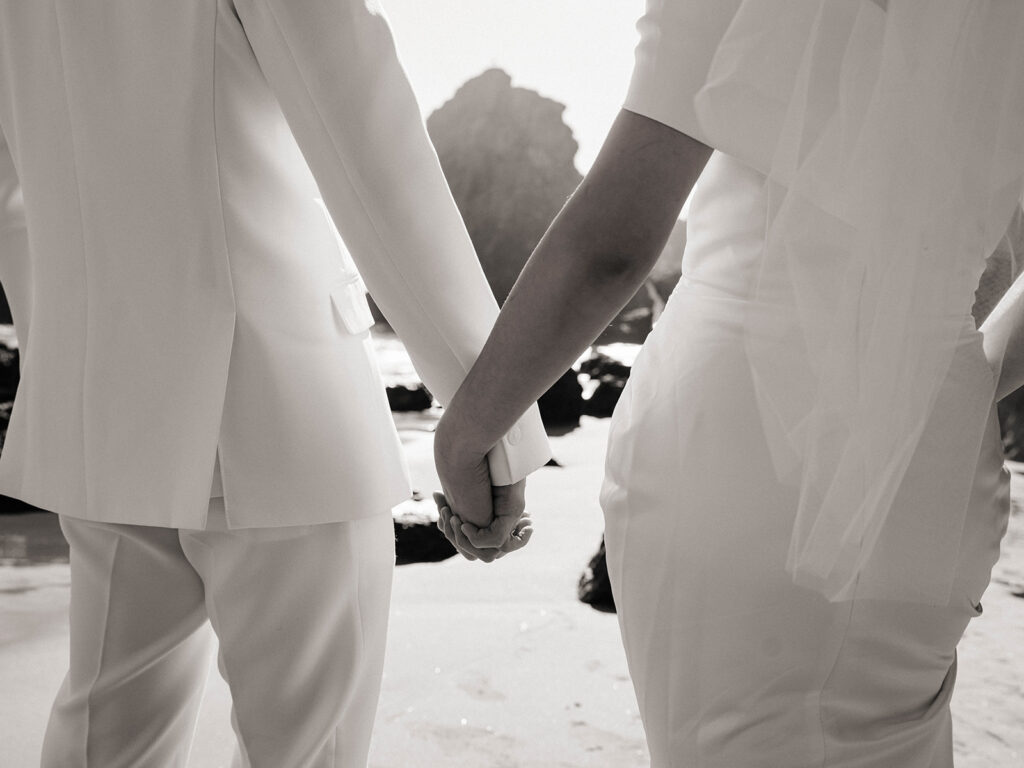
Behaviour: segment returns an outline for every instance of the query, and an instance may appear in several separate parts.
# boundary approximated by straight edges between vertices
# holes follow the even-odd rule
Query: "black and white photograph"
[[[1024,765],[1024,0],[0,0],[0,768],[1019,768]]]

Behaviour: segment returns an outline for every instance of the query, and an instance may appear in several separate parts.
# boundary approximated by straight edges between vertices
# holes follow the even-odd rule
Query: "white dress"
[[[948,566],[955,575],[954,598],[947,608],[881,599],[828,600],[814,590],[796,586],[785,568],[799,489],[778,481],[764,433],[745,347],[743,313],[757,264],[764,213],[760,175],[722,153],[714,154],[691,204],[683,277],[641,352],[613,418],[603,493],[608,564],[626,651],[655,768],[834,767],[946,768],[952,765],[949,701],[955,676],[955,648],[970,618],[976,615],[1005,529],[1010,502],[994,408],[978,462],[959,559]],[[963,393],[990,386],[991,374],[970,316],[964,316],[962,338],[932,418],[907,475],[882,541],[898,547],[900,519],[943,509],[932,484],[935,455],[956,451]]]
[[[1005,225],[1012,209],[995,193],[978,204],[970,253],[931,254],[930,246],[875,254],[854,236],[834,264],[815,258],[845,234],[834,225],[837,209],[859,234],[858,209],[835,202],[850,177],[818,171],[817,197],[787,220],[784,196],[798,188],[807,158],[783,168],[792,104],[758,98],[785,77],[779,61],[761,90],[739,87],[750,99],[729,100],[729,78],[761,76],[744,68],[737,41],[756,47],[763,39],[730,35],[762,17],[766,4],[725,0],[719,5],[652,0],[639,26],[643,38],[626,108],[664,122],[721,150],[714,152],[691,201],[682,279],[638,358],[613,419],[602,499],[609,568],[623,637],[654,768],[890,768],[948,768],[953,765],[949,702],[955,678],[957,644],[970,618],[978,614],[1009,514],[1009,495],[992,395],[995,378],[968,310],[992,232]],[[916,0],[786,4],[798,15],[814,5],[866,9],[850,30],[927,7]],[[897,208],[921,179],[896,173],[896,181],[876,174],[868,191]],[[808,31],[786,17],[786,5],[777,7],[776,49],[798,49]],[[863,524],[817,540],[822,522],[844,513]],[[789,306],[776,299],[792,284],[824,291],[817,305],[798,294]],[[920,206],[921,218],[898,221],[900,237],[930,225],[931,206]],[[831,270],[858,266],[860,281],[831,281]],[[856,330],[849,337],[815,332],[832,324]],[[1011,176],[1006,201],[1020,199],[1020,174]],[[760,135],[780,112],[777,143]],[[857,386],[827,388],[852,370]],[[964,14],[996,6],[954,3]],[[815,431],[822,413],[839,426]],[[772,238],[792,246],[781,260]],[[891,265],[883,282],[873,281],[878,267]],[[802,116],[814,113],[815,104],[805,99]]]

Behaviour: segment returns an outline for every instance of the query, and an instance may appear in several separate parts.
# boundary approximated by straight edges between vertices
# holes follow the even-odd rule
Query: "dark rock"
[[[582,387],[578,381],[576,371],[570,369],[539,399],[538,404],[542,420],[545,426],[552,427],[574,427],[579,425],[579,420],[583,410]]]
[[[432,405],[433,398],[427,389],[422,384],[411,388],[403,385],[390,386],[386,388],[387,396],[391,411],[398,412],[421,411],[428,410]]]
[[[629,377],[631,370],[629,366],[605,354],[598,352],[580,365],[580,372],[594,379],[602,379],[606,376],[614,377],[625,380]]]
[[[0,344],[0,401],[8,401],[13,400],[18,386],[20,358],[18,349],[12,349]]]
[[[563,119],[564,105],[525,88],[513,87],[510,76],[500,69],[490,69],[463,84],[453,97],[430,116],[426,124],[454,197],[478,253],[483,270],[498,301],[503,302],[533,249],[582,178],[574,163],[578,145]]]
[[[581,364],[581,372],[598,381],[598,385],[589,398],[583,401],[583,411],[585,415],[602,418],[611,416],[630,375],[631,367],[603,353],[596,353]]]
[[[456,550],[436,526],[436,515],[432,503],[413,503],[407,502],[395,508],[394,515],[394,528],[396,540],[396,564],[401,565],[414,563],[443,561],[457,554]],[[413,499],[424,497],[420,492],[414,491]]]
[[[11,311],[7,298],[2,286],[0,286],[0,324],[12,324],[13,322]]]
[[[0,449],[1,451],[5,441],[13,407],[13,401],[9,401],[0,403]],[[3,504],[0,504],[1,509]]]
[[[589,399],[583,400],[583,411],[584,415],[600,418],[606,418],[611,416],[625,386],[626,379],[608,376],[603,377]]]
[[[395,520],[394,525],[396,541],[396,565],[426,562],[440,562],[457,554],[453,545],[447,540],[434,523],[416,523],[406,524]]]
[[[499,69],[490,69],[463,84],[452,98],[431,115],[426,124],[455,200],[462,215],[488,281],[499,303],[503,303],[526,261],[556,215],[583,178],[574,164],[578,145],[562,116],[566,106],[528,89],[513,86],[511,76]],[[679,277],[686,232],[683,221],[672,232],[649,278],[601,335],[602,342],[620,341],[643,342]]]
[[[605,546],[603,537],[598,550],[592,558],[580,578],[578,585],[578,596],[579,600],[602,612],[615,613],[616,609],[607,568]]]

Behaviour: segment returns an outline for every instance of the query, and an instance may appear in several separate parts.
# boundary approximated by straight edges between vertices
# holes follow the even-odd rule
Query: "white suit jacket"
[[[450,400],[486,339],[498,311],[427,136],[384,16],[369,0],[0,0],[0,268],[23,339],[22,380],[0,465],[0,491],[50,510],[95,520],[178,527],[203,527],[218,455],[229,527],[256,527],[339,521],[386,511],[410,493],[399,445],[371,350],[365,297],[318,199],[322,197],[370,291],[406,345],[427,386],[443,404]],[[547,444],[534,409],[490,455],[492,475],[499,485],[517,481],[548,459]]]

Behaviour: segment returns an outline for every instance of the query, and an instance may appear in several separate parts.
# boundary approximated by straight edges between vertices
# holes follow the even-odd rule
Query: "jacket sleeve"
[[[28,338],[31,300],[30,285],[31,267],[29,257],[27,230],[22,191],[11,150],[0,126],[0,281],[10,306],[20,347],[24,350]]]
[[[478,355],[499,312],[429,139],[415,98],[397,56],[389,25],[374,0],[234,0],[235,9],[257,60],[314,175],[326,205],[375,300],[406,345],[414,364],[430,391],[447,405]],[[492,477],[496,484],[514,483],[547,461],[550,452],[535,405],[489,454]]]

